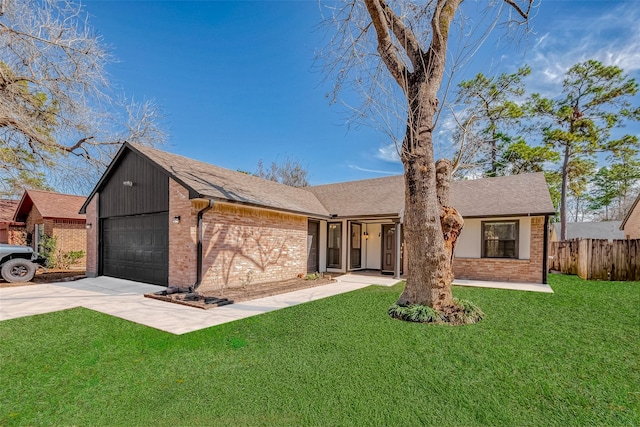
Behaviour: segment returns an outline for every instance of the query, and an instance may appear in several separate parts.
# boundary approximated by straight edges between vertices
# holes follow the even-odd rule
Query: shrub
[[[470,324],[474,324],[482,320],[485,316],[484,312],[476,305],[470,301],[454,298],[452,306],[447,307],[441,312],[427,306],[417,304],[405,305],[394,304],[389,308],[388,313],[391,317],[402,320],[407,321],[423,323],[438,323],[454,325]]]
[[[84,257],[85,252],[81,250],[79,251],[72,251],[66,252],[58,251],[55,260],[55,267],[62,269],[69,269],[73,265],[77,263],[80,259]]]
[[[38,241],[38,251],[46,260],[46,267],[53,268],[57,266],[56,257],[57,237],[43,234]]]

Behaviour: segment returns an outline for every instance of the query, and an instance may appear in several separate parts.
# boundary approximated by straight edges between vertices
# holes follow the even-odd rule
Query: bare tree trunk
[[[367,45],[371,29],[375,29],[375,41],[371,40],[377,51],[377,57],[403,92],[407,115],[406,130],[400,155],[404,167],[405,197],[404,219],[405,255],[407,262],[407,279],[405,289],[397,302],[399,306],[414,305],[425,305],[442,312],[455,313],[461,311],[454,306],[451,290],[453,275],[451,268],[456,241],[464,222],[455,209],[449,206],[450,163],[435,164],[433,149],[433,131],[438,105],[438,96],[445,70],[450,26],[463,0],[445,0],[389,5],[385,0],[351,0],[344,7],[336,12],[343,32],[348,39],[346,44],[340,44],[338,60],[331,65],[331,73],[340,68],[337,87],[351,74],[343,72],[346,58],[347,68],[356,64],[369,64],[367,58],[372,58],[371,52],[364,54],[360,51],[362,44]],[[503,0],[526,23],[533,0],[524,0],[524,7],[519,6],[517,0]],[[354,25],[350,25],[361,10],[369,17]],[[375,65],[374,84],[379,80],[379,63]],[[366,98],[371,96],[368,86]],[[390,94],[385,88],[384,97]],[[392,6],[397,6],[397,13]]]
[[[464,220],[457,210],[449,204],[451,176],[453,169],[451,161],[445,159],[441,159],[436,162],[436,176],[438,199],[441,209],[440,219],[444,242],[444,248],[448,265],[448,275],[445,280],[449,289],[454,279],[453,268],[454,254],[458,236],[460,235],[464,224]]]
[[[436,167],[432,146],[432,122],[436,106],[436,102],[431,103],[423,99],[422,103],[417,103],[411,111],[415,112],[409,121],[403,147],[403,161],[405,172],[405,200],[404,221],[406,253],[408,264],[406,288],[396,303],[400,305],[417,304],[428,306],[440,311],[453,305],[451,286],[453,275],[451,267],[456,240],[463,223],[461,218],[455,209],[448,207],[451,172],[451,162],[441,160]],[[443,223],[445,219],[447,232],[443,235]],[[419,94],[421,90],[417,89],[412,93]],[[423,87],[422,95],[428,89]]]
[[[441,210],[437,197],[434,162],[431,153],[413,156],[405,164],[405,210],[404,214],[405,240],[408,264],[406,287],[399,299],[398,304],[403,305],[411,303],[429,306],[437,310],[452,304],[452,297],[450,285],[446,282],[450,276],[440,221]],[[430,140],[432,136],[430,132],[423,137]]]

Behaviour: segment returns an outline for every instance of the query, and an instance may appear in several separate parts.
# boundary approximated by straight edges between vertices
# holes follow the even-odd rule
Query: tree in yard
[[[339,33],[330,41],[335,60],[328,62],[329,72],[335,74],[338,90],[349,81],[369,87],[367,102],[377,93],[382,95],[383,102],[375,105],[377,113],[396,94],[406,113],[404,135],[399,152],[404,167],[405,199],[403,224],[408,271],[405,289],[396,304],[400,307],[426,306],[435,310],[453,324],[459,320],[463,309],[451,296],[453,248],[463,224],[462,218],[449,202],[449,188],[452,163],[443,159],[436,165],[433,147],[433,135],[436,118],[439,111],[439,93],[445,72],[449,35],[461,4],[462,0],[437,0],[425,2],[388,2],[384,0],[354,0],[343,3],[343,7],[334,11],[333,20]],[[522,21],[527,21],[532,1],[524,1],[522,7],[516,0],[506,0],[497,8],[509,10]],[[379,88],[378,83],[388,72],[396,86],[396,92]],[[360,65],[365,72],[355,70]],[[469,21],[460,20],[462,25]]]
[[[552,154],[544,147],[530,147],[522,136],[522,120],[527,114],[522,102],[517,102],[525,93],[525,86],[523,80],[531,71],[527,65],[515,73],[509,74],[504,73],[496,77],[489,77],[480,72],[472,79],[459,83],[456,104],[464,107],[464,116],[460,121],[460,129],[457,133],[458,139],[464,139],[459,151],[468,150],[476,154],[466,161],[477,161],[482,165],[483,175],[491,177],[542,170],[540,165]],[[520,131],[514,136],[513,131]],[[468,169],[474,165],[467,165]]]
[[[544,163],[559,160],[557,153],[545,146],[530,146],[523,136],[525,129],[523,122],[527,119],[528,113],[523,102],[519,102],[525,93],[525,85],[523,79],[531,73],[530,67],[526,66],[509,75],[504,73],[496,77],[488,77],[481,73],[477,74],[473,79],[459,83],[456,104],[464,107],[464,116],[459,122],[460,128],[456,135],[460,143],[459,155],[461,159],[466,154],[465,169],[473,169],[478,162],[481,166],[483,175],[491,177],[542,171]]]
[[[590,210],[596,213],[600,213],[603,220],[623,220],[629,204],[634,198],[633,190],[640,180],[640,161],[638,157],[638,150],[634,148],[633,144],[628,145],[615,150],[606,158],[611,164],[600,168],[591,181],[592,188],[589,194]]]
[[[589,209],[595,212],[605,211],[601,219],[607,221],[612,219],[611,208],[616,196],[616,186],[614,182],[610,168],[605,166],[599,169],[592,180],[593,189],[590,193],[589,200],[590,200]]]
[[[87,24],[87,17],[80,5],[70,0],[44,0],[36,2],[27,0],[3,0],[0,11],[0,175],[4,193],[22,185],[41,187],[53,182],[60,187],[70,179],[79,178],[70,186],[76,191],[89,189],[117,149],[125,140],[149,144],[162,142],[164,135],[158,127],[158,110],[152,102],[137,103],[112,96],[104,68],[110,58],[99,38],[93,34]]]
[[[293,160],[287,157],[281,163],[272,162],[270,169],[265,169],[262,160],[258,160],[258,168],[255,175],[268,180],[295,187],[305,187],[309,185],[307,178],[308,176],[308,170],[297,160]]]
[[[574,222],[583,221],[585,215],[589,210],[589,206],[587,190],[591,177],[595,174],[596,161],[586,158],[580,159],[575,159],[569,164],[567,172],[567,215],[572,214]],[[562,187],[560,187],[560,194],[562,194]],[[559,183],[562,185],[562,178]]]
[[[566,239],[567,201],[570,189],[572,170],[575,177],[585,176],[575,172],[584,168],[597,152],[619,150],[623,147],[638,147],[638,137],[627,135],[619,139],[611,139],[611,131],[615,128],[622,126],[626,120],[638,120],[640,116],[640,108],[631,106],[629,98],[637,93],[638,83],[623,74],[622,70],[616,66],[606,66],[594,59],[574,65],[567,71],[563,84],[563,94],[560,99],[554,100],[534,94],[532,98],[532,105],[537,115],[545,121],[543,132],[543,143],[559,152],[563,163],[560,168],[561,178],[561,197],[560,206],[561,240]]]

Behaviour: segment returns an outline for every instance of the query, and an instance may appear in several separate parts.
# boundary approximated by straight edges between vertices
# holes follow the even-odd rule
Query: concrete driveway
[[[383,277],[377,280],[351,275],[345,275],[335,283],[206,310],[145,298],[143,294],[163,290],[163,287],[108,277],[88,278],[70,282],[6,288],[0,288],[0,321],[21,317],[58,311],[78,307],[83,307],[175,334],[182,334],[252,316],[370,286],[374,281],[381,285],[391,286],[399,281]]]

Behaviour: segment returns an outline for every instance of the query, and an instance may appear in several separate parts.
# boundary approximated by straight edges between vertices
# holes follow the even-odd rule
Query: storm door
[[[395,235],[396,227],[392,224],[382,224],[382,272],[389,273],[393,273],[395,269],[396,249],[396,239]]]
[[[334,268],[338,269],[341,268],[341,257],[342,259],[341,251],[342,229],[342,223],[337,222],[335,223],[328,223],[327,252],[327,268]]]
[[[318,249],[319,237],[319,222],[309,220],[308,223],[307,248],[307,273],[314,273],[319,271],[319,253]]]

